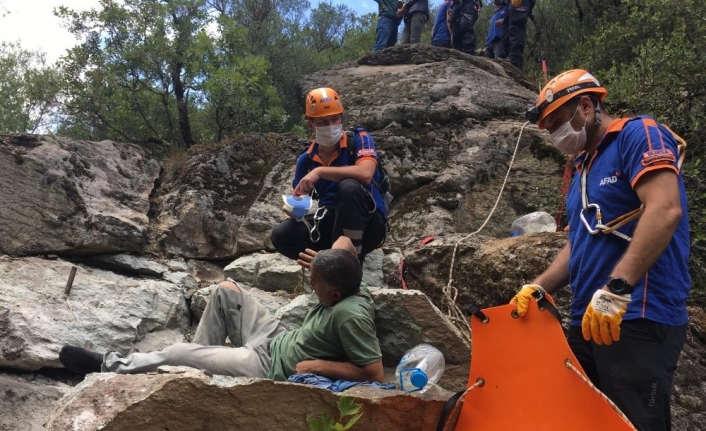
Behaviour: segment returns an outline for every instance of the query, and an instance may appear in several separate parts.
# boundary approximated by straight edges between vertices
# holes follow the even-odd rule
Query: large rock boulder
[[[496,239],[478,236],[450,235],[439,237],[405,256],[405,279],[410,288],[419,290],[427,294],[442,310],[446,310],[446,299],[443,292],[449,280],[451,262],[454,261],[452,286],[458,290],[457,304],[463,307],[472,305],[484,308],[505,304],[510,300],[523,284],[530,282],[548,267],[558,252],[567,242],[566,233],[533,233],[515,237]],[[561,310],[568,310],[568,289],[557,296]],[[454,257],[454,247],[461,241]]]
[[[310,431],[308,419],[321,417],[323,413],[339,418],[336,406],[339,395],[327,390],[299,384],[275,382],[263,379],[237,378],[218,376],[209,377],[200,372],[177,369],[170,373],[134,375],[94,374],[89,376],[61,400],[49,418],[45,427],[46,431],[82,430],[122,431],[134,429],[144,431],[223,429]],[[421,397],[373,388],[353,388],[343,393],[362,405],[360,418],[354,429],[385,431],[418,431],[434,429],[446,399],[432,396]]]
[[[277,221],[275,214],[281,214],[281,200],[271,188],[279,191],[286,189],[287,175],[290,181],[295,158],[305,146],[290,136],[270,134],[263,136],[243,136],[228,144],[194,146],[187,153],[168,161],[159,187],[154,195],[150,229],[150,250],[195,259],[231,259],[250,252],[271,247],[268,236],[269,230]],[[266,205],[268,209],[256,210],[252,208],[255,203]],[[247,230],[247,235],[240,235],[241,226]],[[242,236],[244,243],[239,249],[238,239]],[[280,168],[272,170],[280,162]]]
[[[224,268],[223,272],[225,277],[231,278],[236,282],[242,282],[266,291],[274,292],[280,290],[284,290],[288,292],[293,292],[298,285],[302,282],[302,267],[292,260],[278,253],[254,253],[237,259]]]
[[[319,302],[317,295],[313,294],[304,294],[298,296],[285,305],[280,308],[274,313],[274,317],[278,319],[286,330],[294,330],[300,328],[303,322],[310,309]]]
[[[13,258],[3,257],[0,261],[0,327],[0,365],[19,369],[34,370],[44,367],[59,367],[58,354],[63,344],[74,344],[102,352],[113,350],[125,353],[135,350],[135,343],[140,341],[149,333],[166,329],[187,329],[189,321],[188,312],[183,294],[184,286],[157,279],[134,278],[84,266],[79,267],[68,299],[63,298],[64,288],[73,264],[63,260],[46,260],[38,258]],[[165,347],[173,342],[174,336],[165,339],[166,344],[150,343],[150,349]]]
[[[106,141],[99,142],[77,141],[57,137],[26,135],[22,136],[0,136],[0,253],[17,255],[34,255],[46,253],[71,254],[95,254],[125,251],[141,251],[146,243],[148,226],[149,196],[160,173],[160,164],[135,145]]]

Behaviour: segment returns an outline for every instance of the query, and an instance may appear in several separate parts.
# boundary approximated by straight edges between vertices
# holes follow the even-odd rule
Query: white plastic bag
[[[515,236],[533,232],[555,232],[557,229],[557,225],[555,219],[549,214],[545,212],[534,212],[521,216],[513,222],[511,228],[511,236]]]

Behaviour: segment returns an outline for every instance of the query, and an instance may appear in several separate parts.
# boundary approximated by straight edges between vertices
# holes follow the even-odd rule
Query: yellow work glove
[[[592,338],[595,343],[609,345],[614,341],[618,341],[620,337],[620,325],[624,314],[631,299],[631,295],[617,295],[611,292],[600,289],[595,292],[582,319],[582,333],[586,342]]]
[[[517,304],[517,311],[520,316],[524,316],[527,312],[529,306],[530,300],[536,299],[532,296],[535,291],[540,291],[543,296],[546,296],[546,292],[543,287],[537,284],[530,284],[528,285],[523,285],[521,290],[511,299],[510,304]]]

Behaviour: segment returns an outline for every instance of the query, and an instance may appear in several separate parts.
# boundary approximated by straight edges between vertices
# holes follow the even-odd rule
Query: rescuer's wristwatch
[[[624,278],[620,277],[609,277],[606,285],[611,292],[617,295],[627,295],[631,294],[635,287],[628,283]]]

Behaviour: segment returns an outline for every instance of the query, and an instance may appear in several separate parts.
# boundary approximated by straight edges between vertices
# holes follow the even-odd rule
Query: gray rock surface
[[[69,430],[96,431],[138,430],[142,431],[187,430],[207,429],[212,430],[238,429],[243,430],[273,430],[310,431],[308,419],[318,417],[325,412],[338,418],[336,406],[339,395],[327,390],[304,385],[247,378],[209,377],[200,372],[172,369],[165,373],[136,375],[92,374],[59,402],[47,421],[45,431],[64,431]],[[362,405],[360,421],[354,426],[361,430],[396,431],[418,431],[434,429],[446,399],[429,395],[423,397],[372,388],[353,388],[343,393]]]
[[[384,253],[382,249],[377,249],[366,255],[363,267],[363,281],[369,285],[367,286],[378,287],[387,287],[384,282],[383,273],[383,265]]]
[[[279,163],[289,166],[288,175],[292,174],[291,167],[305,145],[288,135],[268,134],[264,136],[255,135],[238,137],[238,141],[226,144],[194,146],[185,154],[167,162],[160,186],[153,195],[153,217],[150,221],[149,250],[195,259],[232,259],[257,249],[267,249],[267,236],[263,230],[265,224],[271,224],[268,211],[250,211],[253,204],[267,194],[262,185],[277,182],[276,188],[284,187],[285,178],[273,177],[273,167]],[[248,236],[240,251],[238,244],[241,226],[245,223]],[[270,202],[272,215],[281,207],[281,197]]]
[[[120,254],[93,256],[87,259],[87,262],[95,266],[99,266],[106,269],[137,274],[159,277],[170,269],[168,267],[145,257],[122,253]]]
[[[317,304],[319,301],[315,294],[311,293],[298,296],[288,303],[280,308],[274,313],[274,317],[278,319],[287,330],[293,330],[299,328],[302,324],[311,307]]]
[[[224,276],[232,278],[236,282],[242,282],[266,291],[274,292],[280,290],[284,290],[288,292],[293,292],[296,286],[300,283],[302,276],[302,268],[296,262],[277,253],[257,253],[245,256],[237,259],[224,268]]]
[[[237,233],[236,246],[239,255],[264,250],[274,250],[269,237],[272,227],[287,217],[281,209],[283,203],[281,195],[292,193],[293,166],[295,159],[286,157],[284,161],[276,164],[262,182],[260,192],[244,217]],[[303,150],[308,143],[304,142],[297,144]]]
[[[194,277],[188,272],[173,272],[169,271],[162,274],[162,278],[166,281],[173,284],[177,285],[182,286],[186,289],[194,289],[198,288],[198,284]]]
[[[217,283],[224,280],[223,269],[222,267],[211,262],[193,259],[190,259],[187,263],[188,270],[193,276],[198,283]]]
[[[63,344],[73,344],[102,352],[113,350],[127,353],[135,348],[135,344],[151,332],[167,329],[185,329],[188,325],[188,312],[183,294],[184,286],[160,280],[134,278],[84,266],[79,266],[68,301],[62,295],[72,264],[62,260],[46,260],[34,257],[22,258],[3,257],[0,261],[0,325],[4,330],[0,334],[0,365],[25,370],[35,370],[41,367],[59,367],[58,354]]]
[[[400,264],[403,260],[402,250],[399,248],[386,248],[384,257],[383,258],[382,267],[383,285],[392,288],[403,288],[400,279]]]
[[[200,320],[202,316],[209,298],[213,290],[217,286],[212,285],[207,287],[201,288],[194,292],[190,299],[190,310],[193,317],[198,321]]]
[[[42,431],[44,423],[57,401],[63,397],[70,390],[71,386],[40,375],[30,374],[7,374],[0,371],[0,431]]]
[[[0,252],[13,255],[60,254],[95,254],[142,250],[147,240],[149,197],[160,172],[160,165],[138,146],[110,141],[92,142],[33,135],[0,136],[0,246]]]

